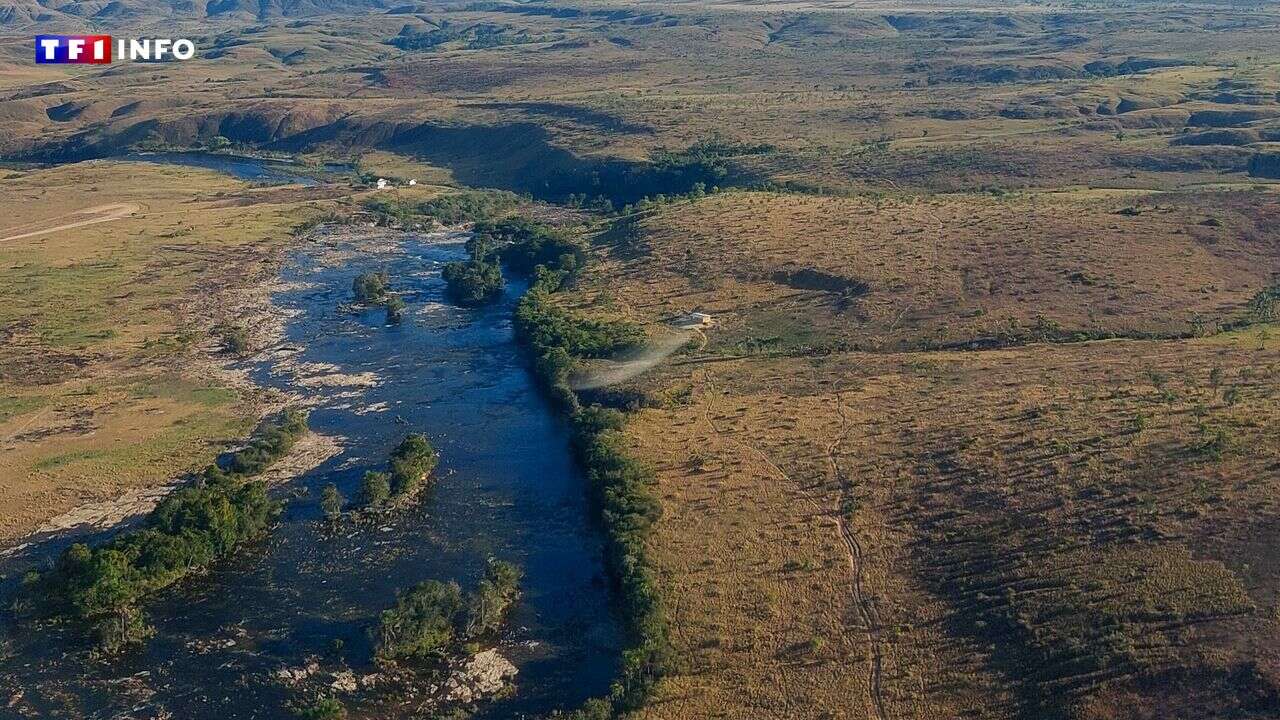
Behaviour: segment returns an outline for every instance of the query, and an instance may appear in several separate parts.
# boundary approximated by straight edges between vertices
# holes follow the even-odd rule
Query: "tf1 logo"
[[[119,39],[115,41],[108,35],[36,35],[35,40],[35,59],[38,64],[110,64],[113,60],[113,49],[115,58],[134,60],[162,60],[169,57],[179,60],[187,60],[195,55],[195,44],[187,39]]]

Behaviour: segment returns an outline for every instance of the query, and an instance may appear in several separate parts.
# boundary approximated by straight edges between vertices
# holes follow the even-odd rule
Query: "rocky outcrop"
[[[494,696],[503,690],[518,671],[514,665],[492,648],[474,655],[460,668],[454,671],[441,687],[444,700],[465,704],[470,704],[484,698]]]

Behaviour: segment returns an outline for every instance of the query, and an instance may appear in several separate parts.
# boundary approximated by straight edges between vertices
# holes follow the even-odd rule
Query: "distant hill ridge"
[[[314,16],[330,14],[354,14],[415,6],[402,0],[0,0],[0,29],[13,30],[35,27],[52,30],[63,30],[84,27],[109,27],[122,24],[166,20],[196,20],[207,18],[258,20]]]

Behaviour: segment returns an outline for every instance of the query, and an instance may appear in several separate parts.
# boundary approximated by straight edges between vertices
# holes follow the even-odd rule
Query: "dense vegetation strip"
[[[259,431],[246,448],[234,453],[221,464],[211,464],[199,475],[196,482],[169,495],[148,516],[140,529],[125,533],[97,547],[75,543],[63,553],[52,570],[28,578],[29,588],[40,596],[46,610],[55,617],[91,623],[104,650],[115,650],[146,637],[150,631],[137,605],[145,597],[234,552],[243,542],[262,536],[280,509],[267,495],[264,482],[250,480],[288,452],[307,431],[307,416],[292,410]]]
[[[459,304],[470,306],[485,304],[500,297],[505,287],[502,269],[503,265],[518,275],[530,277],[538,266],[553,266],[566,275],[573,275],[585,260],[586,251],[580,242],[566,231],[518,216],[491,221],[478,221],[466,246],[470,256],[468,261],[450,263],[444,267],[443,276],[447,283],[450,296]]]
[[[554,261],[534,267],[535,282],[516,308],[515,321],[518,337],[532,354],[537,377],[572,423],[575,453],[586,473],[606,534],[606,553],[609,570],[618,586],[627,635],[620,674],[608,699],[590,702],[578,714],[582,717],[598,717],[638,708],[649,699],[656,684],[670,665],[671,655],[666,622],[656,580],[656,574],[645,543],[662,511],[652,489],[655,480],[651,469],[627,455],[621,432],[626,420],[621,412],[596,406],[583,407],[568,382],[576,358],[602,356],[637,343],[644,337],[640,328],[621,322],[603,322],[585,318],[557,306],[551,297],[582,264],[576,259],[571,268]]]
[[[449,194],[421,201],[399,198],[392,196],[379,196],[367,199],[362,204],[383,224],[408,224],[420,216],[429,216],[446,225],[490,220],[514,211],[524,199],[511,192],[495,190],[476,190]]]

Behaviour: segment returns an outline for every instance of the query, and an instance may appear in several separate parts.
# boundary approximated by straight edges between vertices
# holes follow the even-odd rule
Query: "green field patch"
[[[121,444],[108,448],[88,448],[69,451],[38,460],[31,466],[34,471],[115,476],[133,476],[142,468],[153,468],[168,473],[182,472],[185,468],[174,466],[174,459],[199,455],[201,449],[213,439],[238,436],[245,431],[247,423],[214,410],[208,410],[178,419],[155,434],[132,443]]]
[[[48,405],[49,399],[45,397],[31,396],[0,396],[0,422],[4,422],[16,417],[36,411]]]
[[[167,399],[182,404],[192,404],[210,408],[223,406],[234,402],[240,397],[234,389],[195,383],[179,376],[167,375],[141,380],[130,385],[128,391],[132,399]]]
[[[55,469],[66,465],[86,461],[95,460],[105,457],[108,453],[102,450],[78,450],[52,456],[38,461],[32,465],[32,469],[41,471]]]

